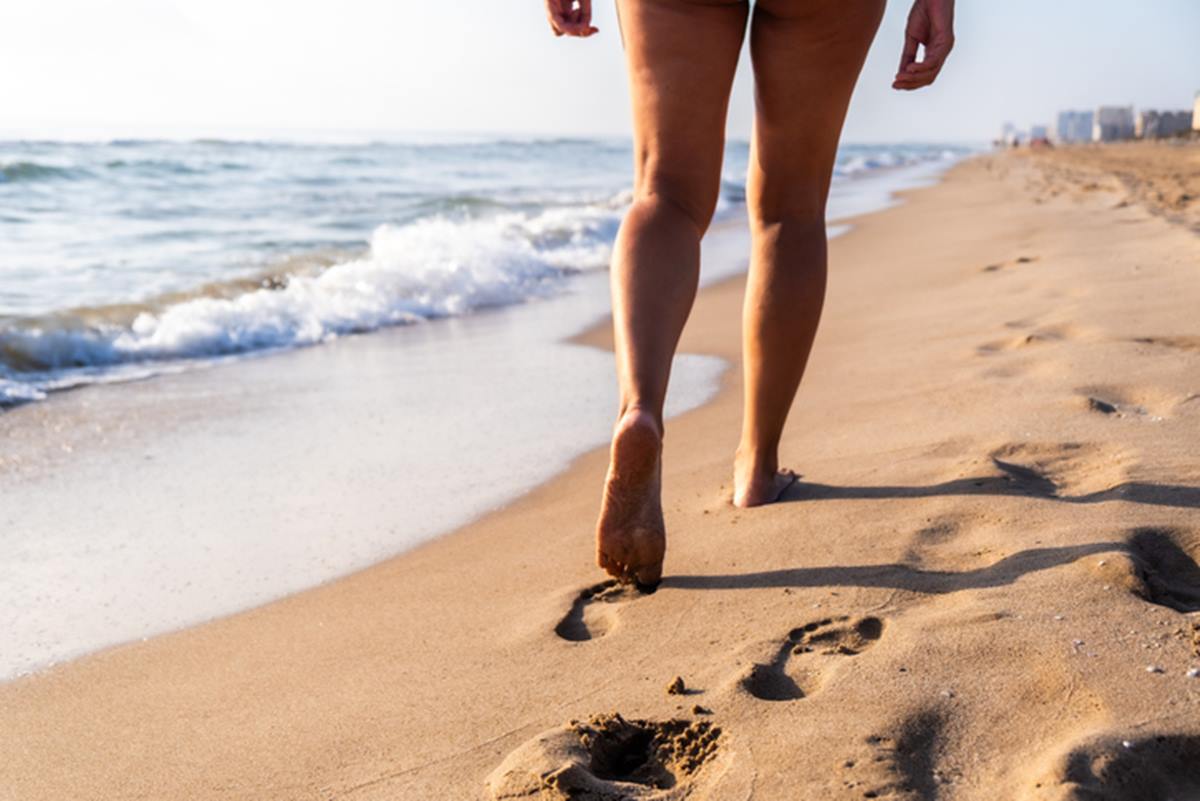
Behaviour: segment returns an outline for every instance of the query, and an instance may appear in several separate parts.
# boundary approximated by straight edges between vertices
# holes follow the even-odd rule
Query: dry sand
[[[739,375],[731,369],[718,400],[672,422],[666,443],[667,579],[653,596],[599,583],[590,541],[605,454],[584,455],[567,473],[474,525],[341,581],[212,624],[107,651],[0,688],[0,799],[386,799],[569,798],[854,799],[1186,799],[1200,797],[1200,679],[1186,676],[1200,658],[1200,238],[1146,207],[1124,178],[1088,187],[1074,152],[985,156],[955,168],[941,185],[911,193],[903,205],[863,219],[831,245],[831,299],[782,452],[804,477],[779,505],[745,512],[729,506],[729,466],[739,418]],[[682,347],[737,360],[741,280],[702,292]],[[1125,148],[1119,170],[1155,182],[1159,151]],[[1101,174],[1106,150],[1088,150],[1088,175]],[[464,453],[464,492],[477,480]]]
[[[1064,190],[1064,184],[1087,191],[1126,192],[1120,202],[1140,204],[1149,210],[1200,233],[1200,146],[1193,140],[1176,139],[1103,145],[1082,145],[1042,152],[1047,157],[1037,160],[1043,174],[1040,190],[1051,197]]]

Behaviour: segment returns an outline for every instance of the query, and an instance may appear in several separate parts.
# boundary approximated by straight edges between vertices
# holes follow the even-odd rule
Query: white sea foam
[[[283,287],[258,289],[231,297],[201,297],[178,302],[156,312],[141,312],[128,326],[14,327],[0,333],[0,348],[39,369],[0,374],[0,404],[39,400],[46,390],[61,387],[65,378],[76,385],[89,379],[69,373],[92,367],[213,357],[266,349],[313,345],[342,335],[468,313],[483,308],[514,304],[556,293],[569,273],[605,267],[619,212],[599,206],[550,209],[534,215],[511,213],[473,219],[426,218],[402,226],[384,225],[375,229],[364,257],[336,264],[316,274],[290,276]]]
[[[501,218],[464,224],[438,219],[423,220],[403,227],[381,226],[373,233],[369,254],[363,258],[335,265],[317,275],[292,277],[283,289],[261,289],[228,299],[204,298],[185,301],[157,314],[144,313],[111,342],[118,359],[213,355],[274,347],[314,344],[339,335],[428,319],[462,314],[481,308],[515,303],[552,292],[572,261],[584,255],[594,256],[594,247],[570,241],[564,247],[542,251],[526,236],[527,231],[512,220]]]
[[[13,176],[0,186],[0,238],[0,327],[0,406],[31,401],[64,387],[145,376],[195,362],[256,351],[314,345],[343,335],[529,301],[562,291],[570,273],[605,268],[620,218],[633,198],[627,188],[629,153],[622,143],[584,140],[482,141],[348,146],[224,142],[0,143],[0,162]],[[847,145],[839,152],[836,177],[842,188],[870,184],[853,178],[891,167],[939,161],[962,152],[931,145]],[[749,147],[736,141],[728,146],[717,209],[718,217],[742,211]],[[395,221],[375,228],[364,255],[316,271],[287,262],[320,251],[354,252],[363,245],[359,238],[382,220]],[[271,285],[244,290],[246,268],[268,264]],[[94,223],[67,236],[33,235],[82,216]],[[45,220],[31,193],[53,193],[53,215]],[[71,182],[18,182],[52,173],[70,173]],[[188,298],[165,303],[166,292]]]

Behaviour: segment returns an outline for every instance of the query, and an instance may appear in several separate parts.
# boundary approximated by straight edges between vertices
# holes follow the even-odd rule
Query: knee
[[[680,176],[648,169],[638,182],[634,192],[633,204],[649,208],[654,212],[680,216],[696,229],[697,234],[702,236],[710,224],[715,211],[720,178],[710,189],[705,183],[690,176]]]
[[[778,191],[759,191],[751,193],[747,203],[749,216],[753,226],[757,228],[785,227],[798,230],[814,227],[825,228],[826,194],[820,186],[805,186],[810,182],[797,182],[785,189]]]
[[[808,202],[773,205],[750,210],[751,232],[756,251],[775,267],[785,267],[789,273],[802,274],[807,280],[823,278],[825,272],[826,236],[826,225],[823,202]]]

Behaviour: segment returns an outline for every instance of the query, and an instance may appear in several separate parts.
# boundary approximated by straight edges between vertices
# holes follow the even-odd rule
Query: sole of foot
[[[615,426],[610,461],[597,529],[597,559],[599,566],[618,579],[636,584],[643,592],[652,591],[660,581],[665,550],[665,528],[661,505],[661,465],[662,433],[654,415],[635,409],[625,413]]]

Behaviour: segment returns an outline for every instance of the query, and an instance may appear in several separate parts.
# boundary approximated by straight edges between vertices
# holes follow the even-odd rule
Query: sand
[[[598,450],[499,513],[348,578],[227,619],[103,652],[0,687],[0,798],[376,799],[597,798],[792,799],[1186,799],[1200,794],[1200,679],[1187,676],[1200,657],[1200,241],[1188,227],[1147,206],[1121,177],[1091,188],[1072,153],[986,155],[955,168],[939,186],[910,192],[903,205],[864,218],[831,245],[830,304],[781,454],[804,475],[779,505],[744,512],[729,505],[729,466],[739,420],[739,371],[729,370],[716,400],[671,422],[666,440],[665,497],[669,542],[665,581],[652,596],[607,583],[592,564],[592,531],[606,455]],[[681,346],[737,362],[740,279],[702,291]],[[1121,148],[1121,170],[1153,183],[1160,157],[1148,147],[1144,174],[1135,148]],[[1103,174],[1104,150],[1089,151],[1088,175]],[[480,480],[463,454],[463,492]]]
[[[1084,191],[1122,192],[1124,196],[1119,202],[1136,202],[1151,211],[1200,233],[1200,149],[1193,140],[1167,140],[1106,145],[1082,145],[1056,150],[1037,162],[1045,176],[1042,191],[1052,197],[1067,184]]]

